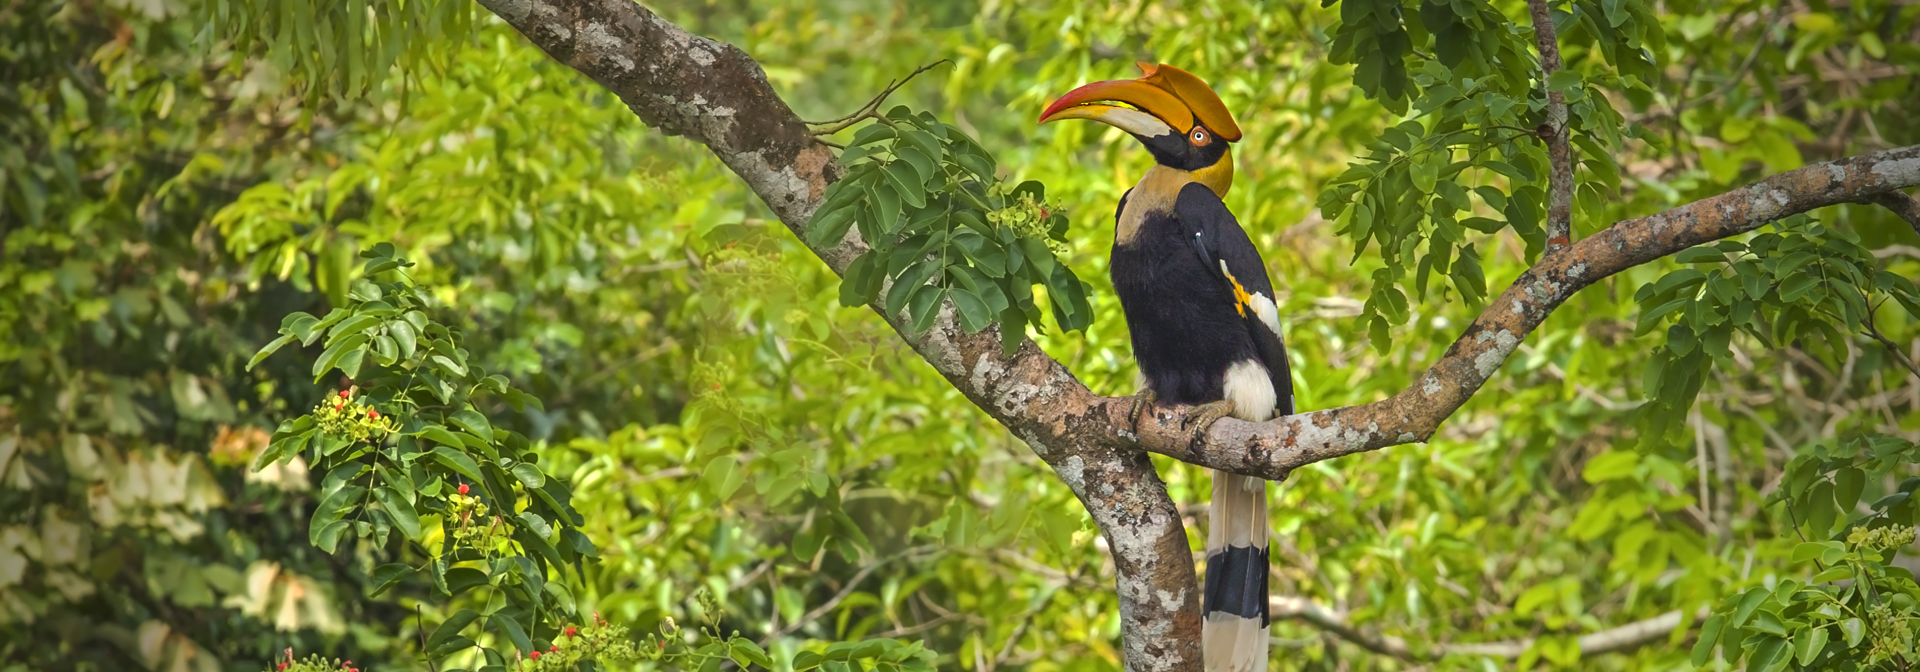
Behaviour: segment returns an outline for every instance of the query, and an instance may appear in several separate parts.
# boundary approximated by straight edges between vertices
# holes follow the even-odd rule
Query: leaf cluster
[[[1890,564],[1896,554],[1915,540],[1915,522],[1920,522],[1919,477],[1909,477],[1862,508],[1863,496],[1882,489],[1874,484],[1920,459],[1920,444],[1891,436],[1875,435],[1815,447],[1786,463],[1780,488],[1767,498],[1768,504],[1782,508],[1790,527],[1804,540],[1793,548],[1791,562],[1815,573],[1804,581],[1767,575],[1765,583],[1726,597],[1706,620],[1692,651],[1692,663],[1699,667],[1718,657],[1758,672],[1784,670],[1870,670],[1910,668],[1916,657],[1915,638],[1920,632],[1920,586],[1909,571]]]
[[[1047,206],[1043,185],[1032,180],[1007,188],[997,175],[995,159],[963,131],[928,114],[897,106],[857,132],[840,158],[848,172],[830,188],[808,225],[808,241],[817,248],[837,244],[856,224],[869,249],[850,263],[840,290],[841,305],[852,306],[879,302],[887,315],[898,315],[914,334],[928,330],[946,302],[951,301],[961,326],[971,334],[998,322],[1004,346],[1010,353],[1026,335],[1026,325],[1039,325],[1043,314],[1032,287],[1044,287],[1053,319],[1065,331],[1084,329],[1093,319],[1085,285],[1054,253],[1066,241],[1067,217]]]
[[[322,498],[309,523],[309,541],[330,554],[349,536],[384,548],[393,533],[425,557],[419,564],[388,563],[373,570],[376,594],[412,577],[427,580],[445,597],[483,590],[491,596],[483,610],[461,609],[442,622],[427,643],[426,656],[437,660],[477,647],[489,668],[498,669],[521,653],[545,650],[577,610],[565,577],[580,573],[599,550],[580,529],[585,519],[572,507],[570,486],[540,469],[540,456],[525,435],[497,426],[474,405],[480,398],[495,397],[520,410],[542,408],[540,401],[471,362],[457,331],[427,316],[431,306],[423,289],[404,273],[413,264],[385,242],[363,252],[362,276],[353,282],[347,303],[321,318],[298,312],[286,316],[279,337],[255,354],[255,364],[291,342],[326,345],[312,366],[316,382],[337,369],[352,381],[334,405],[339,409],[355,393],[371,418],[390,418],[392,432],[330,432],[315,412],[282,422],[255,463],[257,469],[301,455],[320,473]],[[475,622],[513,648],[484,645],[461,633]],[[487,531],[479,536],[463,533],[471,528]]]

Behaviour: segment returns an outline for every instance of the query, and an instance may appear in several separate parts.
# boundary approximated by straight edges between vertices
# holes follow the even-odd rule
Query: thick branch
[[[1537,46],[1541,55],[1541,84],[1548,89],[1547,120],[1537,132],[1547,145],[1550,167],[1546,252],[1550,255],[1565,249],[1571,242],[1571,212],[1574,188],[1568,110],[1563,94],[1552,89],[1548,82],[1563,66],[1552,16],[1547,0],[1528,0]]]
[[[1406,660],[1422,662],[1435,661],[1450,655],[1468,655],[1507,658],[1518,658],[1534,645],[1533,638],[1490,642],[1435,644],[1418,651],[1400,637],[1369,632],[1349,623],[1340,614],[1300,597],[1285,596],[1270,598],[1269,611],[1273,618],[1299,620],[1376,653]],[[1681,611],[1671,611],[1652,618],[1581,636],[1577,639],[1582,658],[1609,653],[1629,651],[1668,636],[1683,622]],[[1695,623],[1707,616],[1709,610],[1702,608],[1695,617]]]
[[[1107,406],[1029,340],[1011,357],[1004,357],[995,329],[969,335],[957,325],[950,305],[927,333],[910,337],[897,315],[882,315],[914,349],[972,401],[1021,437],[1074,491],[1104,533],[1115,562],[1126,668],[1134,672],[1195,671],[1201,668],[1199,592],[1182,520],[1146,454],[1119,440]],[[548,54],[601,83],[652,127],[706,144],[798,237],[826,190],[843,172],[827,145],[820,144],[769,85],[757,63],[737,47],[688,33],[629,0],[478,0]],[[837,274],[867,248],[855,230],[834,246],[812,250]]]
[[[1126,667],[1137,672],[1200,669],[1198,591],[1182,520],[1142,448],[1194,463],[1277,480],[1305,463],[1426,439],[1492,375],[1527,334],[1576,291],[1606,276],[1697,244],[1741,233],[1779,218],[1836,203],[1857,202],[1920,183],[1920,147],[1906,147],[1788,172],[1752,186],[1649,217],[1623,222],[1548,257],[1521,276],[1411,388],[1381,403],[1288,416],[1260,425],[1226,418],[1212,426],[1201,449],[1187,445],[1189,408],[1157,408],[1133,430],[1127,421],[1130,399],[1097,396],[1029,340],[1007,358],[994,327],[972,335],[960,328],[949,305],[927,333],[909,337],[897,315],[882,315],[922,357],[975,404],[1026,442],[1078,496],[1104,534],[1115,561]],[[800,233],[829,185],[843,174],[828,146],[819,144],[768,84],[757,63],[736,47],[687,33],[629,0],[479,0],[549,54],[603,84],[653,127],[704,143],[760,197],[792,232]],[[835,245],[811,250],[838,274],[867,247],[854,231]]]
[[[1149,450],[1199,465],[1274,479],[1284,478],[1293,468],[1340,456],[1424,440],[1487,381],[1526,336],[1578,290],[1621,271],[1700,244],[1744,233],[1785,217],[1836,204],[1869,200],[1880,194],[1920,184],[1920,146],[1910,146],[1806,167],[1770,177],[1752,185],[1650,216],[1620,222],[1541,261],[1524,273],[1485,309],[1448,351],[1408,388],[1383,402],[1287,416],[1259,424],[1224,418],[1209,430],[1204,446],[1190,446],[1181,432],[1189,419],[1186,408],[1161,409],[1141,419],[1139,442]],[[1112,413],[1125,413],[1126,399],[1108,402]]]

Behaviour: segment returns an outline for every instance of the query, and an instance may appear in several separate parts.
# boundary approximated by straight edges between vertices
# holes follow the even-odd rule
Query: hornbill
[[[1242,133],[1218,95],[1198,77],[1174,66],[1140,63],[1143,78],[1103,81],[1082,86],[1057,99],[1040,115],[1039,124],[1062,119],[1091,119],[1125,130],[1146,147],[1157,163],[1119,201],[1109,272],[1128,324],[1134,355],[1145,382],[1133,408],[1134,415],[1156,402],[1199,406],[1195,438],[1224,415],[1257,422],[1293,412],[1292,385],[1271,284],[1261,256],[1223,201],[1234,175],[1230,146]],[[1203,658],[1207,672],[1264,672],[1268,661],[1268,528],[1265,480],[1214,470],[1203,599]]]

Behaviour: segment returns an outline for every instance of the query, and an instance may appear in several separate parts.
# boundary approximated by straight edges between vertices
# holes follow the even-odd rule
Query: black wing
[[[1279,415],[1294,413],[1293,393],[1288,360],[1280,333],[1273,289],[1263,261],[1251,240],[1225,205],[1211,189],[1198,183],[1189,183],[1183,187],[1175,206],[1177,217],[1191,232],[1194,250],[1223,283],[1233,288],[1248,330],[1252,336],[1257,355],[1267,370],[1276,395]]]

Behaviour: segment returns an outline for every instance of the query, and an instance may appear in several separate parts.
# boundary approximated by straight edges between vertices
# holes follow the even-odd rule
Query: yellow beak
[[[1134,80],[1112,80],[1091,83],[1073,90],[1052,103],[1039,118],[1039,124],[1062,119],[1090,119],[1111,125],[1141,136],[1151,137],[1169,133],[1186,134],[1198,123],[1204,125],[1222,140],[1237,141],[1241,136],[1240,130],[1216,94],[1198,77],[1173,66],[1139,63],[1145,76]],[[1114,101],[1127,106],[1112,105]]]

